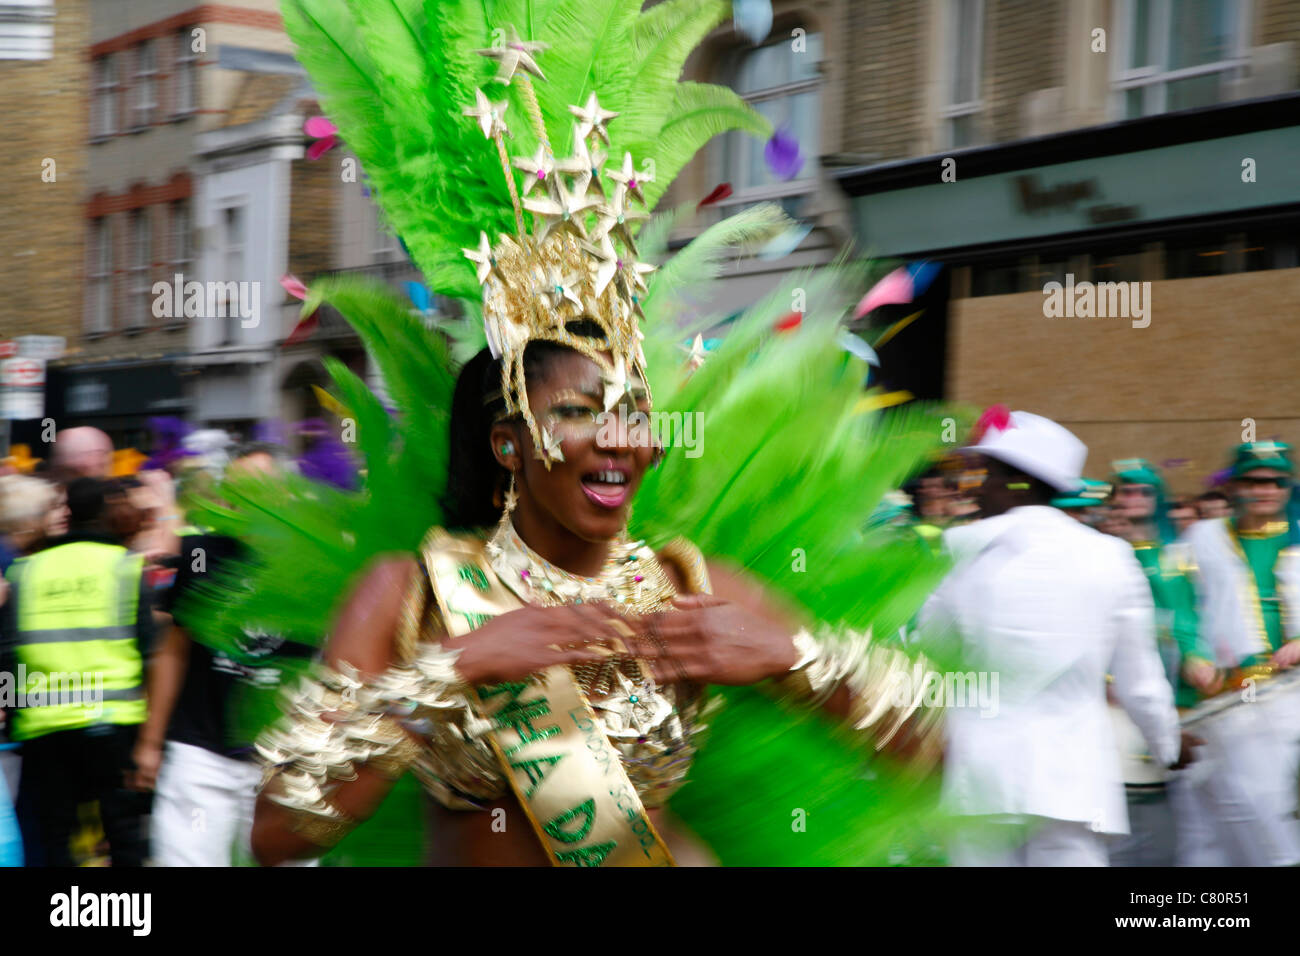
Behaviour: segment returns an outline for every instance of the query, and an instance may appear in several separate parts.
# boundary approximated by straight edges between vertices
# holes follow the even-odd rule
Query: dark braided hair
[[[466,530],[493,526],[500,518],[503,506],[499,502],[509,482],[509,472],[497,462],[490,444],[490,429],[505,416],[506,403],[501,391],[501,363],[485,348],[476,354],[460,371],[454,391],[450,427],[450,448],[447,490],[442,500],[445,526],[451,530]],[[525,346],[524,373],[529,382],[543,381],[554,356],[575,351],[554,342],[534,341]],[[566,329],[573,335],[604,340],[604,332],[591,320],[578,320],[567,324]]]

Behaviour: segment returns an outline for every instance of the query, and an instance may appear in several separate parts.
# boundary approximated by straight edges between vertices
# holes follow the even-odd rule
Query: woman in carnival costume
[[[677,862],[863,864],[892,860],[934,803],[925,773],[939,756],[939,710],[922,706],[930,665],[869,636],[898,632],[945,569],[923,546],[862,529],[882,496],[924,459],[940,429],[922,413],[865,416],[856,411],[864,368],[836,344],[848,297],[841,266],[798,277],[743,314],[708,361],[676,344],[698,330],[681,325],[681,293],[713,278],[733,247],[770,239],[791,225],[777,210],[761,206],[712,227],[658,270],[643,261],[662,254],[677,213],[637,226],[676,172],[712,135],[731,129],[770,133],[765,121],[726,88],[677,81],[685,56],[728,12],[724,2],[670,0],[642,13],[640,0],[527,3],[287,0],[284,21],[326,107],[435,294],[461,297],[481,313],[486,349],[459,329],[452,350],[383,287],[329,278],[313,285],[304,309],[328,302],[357,326],[383,375],[396,416],[339,363],[329,363],[341,404],[356,423],[367,476],[356,494],[293,477],[229,483],[203,520],[246,538],[262,559],[241,583],[209,595],[214,634],[239,623],[330,634],[321,659],[258,746],[267,767],[252,839],[262,863],[322,854],[373,815],[408,770],[433,799],[429,861],[445,864],[668,865]],[[662,425],[691,417],[709,449],[665,447]],[[771,331],[796,285],[811,303],[797,334]],[[372,822],[343,846],[382,843]]]

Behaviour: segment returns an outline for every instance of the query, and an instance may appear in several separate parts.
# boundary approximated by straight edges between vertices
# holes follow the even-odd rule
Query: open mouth
[[[626,471],[619,469],[604,469],[587,473],[582,476],[581,483],[584,492],[592,502],[603,508],[614,509],[621,507],[627,500],[630,488],[630,477]]]

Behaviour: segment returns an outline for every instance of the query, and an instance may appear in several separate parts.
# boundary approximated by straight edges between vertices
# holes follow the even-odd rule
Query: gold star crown
[[[554,156],[529,75],[545,79],[534,57],[547,45],[521,41],[512,26],[503,47],[476,51],[500,62],[496,82],[518,83],[531,125],[541,144],[533,156],[506,158],[505,103],[493,103],[478,89],[475,106],[464,110],[496,144],[515,214],[516,236],[500,236],[494,245],[483,232],[477,249],[463,250],[476,265],[483,291],[483,313],[488,346],[502,365],[502,391],[508,415],[521,414],[530,430],[537,455],[547,464],[563,458],[557,441],[536,422],[529,406],[523,364],[524,350],[530,341],[554,342],[582,353],[600,366],[605,379],[606,411],[631,389],[633,381],[647,382],[638,319],[643,316],[640,301],[646,290],[644,277],[655,267],[636,261],[637,250],[631,227],[649,214],[630,205],[646,206],[640,186],[654,177],[637,171],[630,153],[624,154],[620,168],[604,172],[606,156],[596,144],[609,142],[606,125],[619,114],[602,108],[594,92],[583,106],[569,106],[575,117],[573,155],[558,159]],[[589,320],[601,329],[602,338],[572,335],[567,325],[579,320]],[[525,230],[524,211],[532,215],[533,232]],[[515,169],[523,174],[522,190],[516,189]]]

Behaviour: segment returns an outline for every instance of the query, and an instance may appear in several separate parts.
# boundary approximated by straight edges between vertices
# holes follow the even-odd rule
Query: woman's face
[[[546,517],[584,541],[602,541],[614,538],[625,528],[632,500],[655,454],[648,420],[649,404],[644,386],[637,382],[612,411],[605,412],[606,389],[600,366],[578,352],[566,351],[549,356],[543,375],[534,375],[528,390],[530,407],[540,429],[545,429],[565,460],[552,462],[550,470],[534,454],[530,433],[525,427],[515,427],[521,465],[516,484],[521,508],[528,508],[537,517]]]
[[[69,511],[67,506],[66,491],[60,486],[51,508],[47,512],[44,519],[44,533],[46,537],[56,537],[66,534],[68,527]]]

